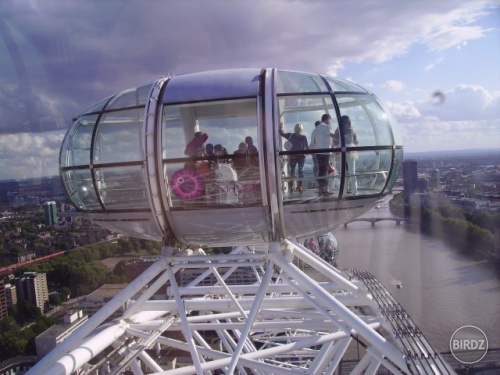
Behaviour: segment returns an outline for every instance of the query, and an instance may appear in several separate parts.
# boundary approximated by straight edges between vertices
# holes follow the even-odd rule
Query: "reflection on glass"
[[[76,207],[83,210],[89,210],[102,209],[98,202],[92,182],[90,170],[86,169],[81,170],[74,170],[66,171],[62,173],[63,182],[67,190],[69,198]]]
[[[372,100],[367,95],[359,96],[348,96],[338,95],[337,98],[339,104],[341,115],[345,115],[349,117],[352,127],[355,131],[359,142],[359,146],[369,146],[378,145],[377,138],[377,132],[370,113],[366,104]]]
[[[373,101],[371,101],[366,104],[366,106],[372,117],[375,123],[375,127],[377,134],[377,145],[393,145],[392,134],[391,129],[389,123],[389,119],[386,113],[382,109],[382,108]]]
[[[279,70],[277,76],[277,80],[278,94],[287,93],[310,92],[326,92],[328,91],[327,87],[324,82],[319,75],[300,72],[285,71]]]
[[[143,109],[135,109],[133,110],[128,110],[108,113],[103,115],[99,123],[96,138],[94,156],[94,163],[106,163],[121,162],[138,161],[143,160],[142,140],[142,119]]]
[[[345,91],[352,92],[365,92],[365,91],[355,84],[346,80],[344,80],[336,78],[329,77],[325,77],[333,92],[339,92]]]
[[[237,100],[167,106],[163,108],[162,145],[165,174],[171,198],[169,205],[175,208],[201,209],[221,205],[243,206],[261,204],[262,200],[259,170],[259,149],[257,133],[257,104],[255,99],[241,99]]]
[[[106,209],[134,209],[149,208],[149,203],[146,191],[146,186],[143,166],[139,165],[135,166],[124,166],[108,168],[95,168],[96,183],[98,191]]]
[[[107,106],[106,110],[112,109],[123,108],[141,105],[144,105],[148,96],[152,84],[150,83],[139,87],[126,90],[116,95],[110,102]]]
[[[356,161],[355,171],[354,175],[356,179],[359,194],[367,194],[367,195],[380,193],[385,186],[390,169],[392,156],[392,150],[382,150],[380,151],[357,151],[358,157]],[[347,171],[348,176],[352,174]]]
[[[111,98],[112,97],[108,97],[97,104],[90,108],[86,111],[83,113],[86,114],[93,113],[102,111],[102,110],[107,103],[108,103]]]
[[[165,177],[167,181],[167,188],[170,193],[170,206],[174,208],[195,209],[208,209],[219,206],[252,206],[262,203],[260,179],[258,166],[252,164],[251,158],[247,158],[248,162],[244,167],[239,163],[237,168],[234,163],[239,157],[231,155],[224,159],[212,158],[208,159],[198,158],[192,167],[186,167],[185,163],[165,163]]]
[[[90,165],[90,159],[91,139],[97,117],[97,115],[90,115],[88,116],[84,116],[74,123],[73,123],[72,127],[65,138],[60,155],[61,157],[60,163],[61,167],[65,167],[86,165]]]
[[[395,152],[395,158],[393,162],[394,163],[393,168],[390,179],[386,188],[388,190],[386,191],[390,191],[395,184],[398,177],[401,171],[403,160],[403,149],[396,149]]]
[[[304,133],[309,139],[315,127],[315,123],[320,120],[323,114],[328,113],[332,119],[330,127],[333,132],[332,127],[336,127],[337,122],[333,102],[330,96],[320,95],[321,96],[303,95],[278,97],[279,110],[280,116],[280,124],[283,124],[284,132],[291,132],[297,123],[303,124],[304,129]],[[284,151],[284,143],[287,139],[280,139],[280,149]]]

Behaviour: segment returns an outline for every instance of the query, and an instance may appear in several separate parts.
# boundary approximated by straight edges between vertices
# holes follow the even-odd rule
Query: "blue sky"
[[[72,118],[110,94],[151,81],[163,75],[218,69],[249,67],[269,67],[325,73],[351,80],[371,90],[386,103],[398,120],[407,152],[500,148],[500,0],[407,0],[325,1],[287,0],[159,0],[57,1],[0,0],[0,179],[38,177],[57,174],[59,147]],[[436,104],[436,92],[444,99]]]

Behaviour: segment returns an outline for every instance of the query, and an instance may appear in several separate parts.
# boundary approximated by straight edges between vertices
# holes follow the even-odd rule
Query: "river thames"
[[[484,260],[480,257],[462,254],[439,239],[421,234],[419,229],[406,224],[397,225],[392,221],[381,221],[373,227],[367,222],[358,222],[350,223],[347,228],[341,227],[332,232],[339,242],[340,252],[338,259],[338,268],[361,268],[367,270],[380,280],[409,314],[436,350],[442,352],[450,352],[450,338],[457,329],[466,325],[473,325],[484,331],[489,341],[489,348],[500,348],[500,272],[491,261]],[[390,198],[386,198],[378,209],[373,209],[361,217],[391,217],[387,204]]]

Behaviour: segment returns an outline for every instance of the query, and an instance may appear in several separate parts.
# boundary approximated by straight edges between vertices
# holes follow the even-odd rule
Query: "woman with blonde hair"
[[[297,123],[294,128],[294,133],[285,133],[283,129],[283,123],[281,123],[279,131],[280,135],[286,139],[291,142],[292,146],[288,151],[295,151],[296,153],[290,155],[289,157],[290,177],[295,178],[295,169],[298,164],[298,191],[301,193],[303,190],[303,169],[305,162],[305,154],[299,152],[301,151],[309,149],[307,138],[304,134],[304,128],[301,123]],[[292,193],[294,189],[294,180],[289,181],[289,189]]]

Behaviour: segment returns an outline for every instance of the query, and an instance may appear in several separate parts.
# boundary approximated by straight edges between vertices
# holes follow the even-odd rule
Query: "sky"
[[[0,179],[38,178],[57,174],[59,150],[65,134],[74,118],[103,99],[120,91],[152,81],[162,76],[217,69],[274,67],[283,69],[323,73],[351,80],[375,93],[386,104],[398,121],[406,153],[445,150],[500,149],[500,0],[323,0],[38,0],[0,0]]]

